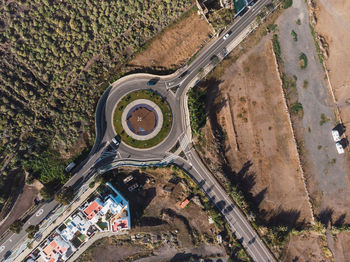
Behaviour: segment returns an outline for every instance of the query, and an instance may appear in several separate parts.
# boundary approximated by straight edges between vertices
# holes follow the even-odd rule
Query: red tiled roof
[[[188,205],[189,201],[187,198],[186,200],[185,200],[180,204],[180,208],[182,208],[182,209],[186,207]]]
[[[123,220],[118,222],[116,221],[114,222],[112,226],[113,233],[114,232],[121,230],[119,229],[127,228],[128,226],[128,222],[127,220]]]
[[[86,215],[90,217],[91,215],[91,219],[95,214],[91,212],[93,212],[100,207],[102,207],[95,201],[93,201],[84,211]]]
[[[48,246],[47,245],[43,251],[46,255],[50,255],[51,253],[58,245],[54,239]]]

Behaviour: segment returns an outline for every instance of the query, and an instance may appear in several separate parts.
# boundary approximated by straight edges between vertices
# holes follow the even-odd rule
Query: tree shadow
[[[267,214],[268,219],[264,222],[265,225],[272,226],[287,226],[289,230],[293,228],[302,229],[305,225],[305,218],[301,221],[299,221],[300,215],[300,211],[295,209],[283,210],[282,208],[278,208],[277,211],[272,211]]]
[[[326,227],[328,227],[329,224],[332,224],[332,216],[334,212],[335,211],[331,208],[328,207],[324,209],[320,211],[320,212],[317,216],[318,220]]]
[[[343,226],[345,224],[345,220],[346,214],[341,214],[343,215],[340,215],[334,223],[334,226],[339,227]]]

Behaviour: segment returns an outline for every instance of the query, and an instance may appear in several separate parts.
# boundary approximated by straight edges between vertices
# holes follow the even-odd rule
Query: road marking
[[[185,150],[187,147],[189,143],[189,140],[186,134],[184,134],[184,136],[180,143],[180,145],[183,151],[185,151]]]
[[[172,154],[171,154],[165,158],[160,162],[162,163],[168,163],[177,158],[179,156]]]
[[[37,217],[41,216],[44,210],[42,209],[41,209],[37,211],[36,214]]]

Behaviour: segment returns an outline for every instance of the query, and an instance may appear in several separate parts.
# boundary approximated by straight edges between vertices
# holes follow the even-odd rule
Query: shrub
[[[293,30],[292,29],[291,34],[292,36],[294,41],[297,42],[298,40],[296,32]]]
[[[273,48],[278,61],[280,62],[282,61],[281,56],[281,51],[279,42],[278,37],[277,33],[276,35],[275,33],[273,36]]]
[[[307,66],[308,61],[307,57],[304,53],[300,53],[299,58],[299,64],[301,69],[305,69]]]
[[[205,125],[206,121],[205,101],[206,95],[205,91],[204,91],[197,87],[193,87],[188,93],[188,104],[190,116],[191,125],[192,131],[196,134],[198,134],[200,129],[201,128]]]
[[[297,102],[291,105],[291,111],[293,115],[298,115],[299,112],[303,112],[303,107],[301,103]]]

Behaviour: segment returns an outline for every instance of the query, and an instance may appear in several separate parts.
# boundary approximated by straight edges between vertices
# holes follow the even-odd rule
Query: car
[[[339,142],[341,140],[340,135],[338,131],[333,129],[331,133],[332,133],[333,139],[335,142]]]
[[[6,252],[4,256],[5,261],[6,260],[11,256],[12,252],[12,250],[10,250]]]
[[[230,33],[226,33],[223,38],[223,40],[226,40],[230,35]]]
[[[154,86],[159,80],[159,78],[154,78],[150,80],[147,82],[148,87],[149,86]]]
[[[250,8],[255,4],[254,0],[253,2],[252,0],[247,7]]]
[[[112,142],[117,146],[119,146],[120,142],[120,138],[117,134],[113,139],[112,137]]]
[[[188,73],[187,69],[186,71],[183,72],[179,77],[180,79],[187,75]]]
[[[336,148],[338,152],[338,154],[344,154],[344,149],[341,143],[337,142],[336,144]]]

